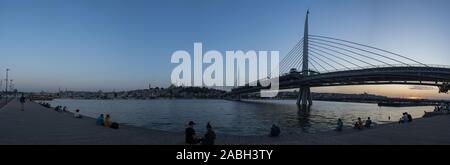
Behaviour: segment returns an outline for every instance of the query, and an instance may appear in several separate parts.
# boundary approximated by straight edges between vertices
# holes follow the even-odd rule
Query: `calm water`
[[[102,113],[107,113],[111,115],[113,120],[121,123],[125,123],[142,127],[177,132],[183,132],[187,121],[194,120],[197,124],[196,128],[201,132],[208,121],[214,126],[216,132],[237,135],[264,135],[268,133],[272,123],[279,124],[283,132],[294,133],[313,133],[332,130],[335,126],[336,118],[342,118],[346,126],[351,126],[359,116],[365,119],[369,116],[375,122],[379,124],[398,121],[402,112],[408,112],[415,118],[421,117],[425,111],[432,111],[433,107],[428,106],[416,107],[379,107],[375,104],[315,101],[309,112],[301,111],[299,112],[294,100],[281,100],[249,101],[241,102],[222,100],[211,100],[195,99],[189,100],[167,99],[145,100],[83,100],[59,99],[48,102],[54,106],[59,105],[68,107],[71,112],[78,108],[85,116],[96,117]]]

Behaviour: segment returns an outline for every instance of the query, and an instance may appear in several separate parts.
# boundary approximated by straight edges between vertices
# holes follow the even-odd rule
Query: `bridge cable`
[[[322,46],[318,45],[317,45],[313,43],[309,44],[312,46],[318,47],[324,49],[328,49],[326,50],[331,51],[345,56],[349,57],[353,59],[369,65],[374,67],[378,67],[377,66],[369,63],[365,61],[354,57],[350,55],[348,55],[339,51]],[[363,69],[365,68],[358,65],[356,66],[358,66]],[[321,50],[319,49],[315,48],[318,50]],[[354,65],[356,65],[355,63]]]
[[[327,52],[314,47],[314,46],[311,45],[310,47],[309,45],[310,51],[314,50],[319,51],[326,54],[334,57],[344,61],[351,64],[356,66],[360,68],[364,68],[354,63],[343,58],[332,54]],[[347,67],[345,67],[348,69],[351,69]]]
[[[291,61],[293,61],[291,65],[291,66],[285,68],[285,73],[289,73],[291,68],[297,68],[297,67],[299,63],[297,62],[301,60],[300,59],[304,56],[302,55],[300,55],[299,58],[294,59]]]
[[[292,68],[296,68],[298,70],[296,71],[304,70],[302,68],[303,64],[302,60],[303,62],[303,55],[304,57],[303,52],[302,50],[302,54],[299,59],[302,59],[295,63],[297,64]]]
[[[314,40],[318,41],[317,40],[325,42],[327,42],[339,45],[344,46],[355,49],[369,53],[389,59],[393,61],[395,61],[405,65],[410,66],[409,64],[403,62],[390,57],[373,52],[359,48],[345,44],[340,43],[332,41],[325,40],[316,38],[309,38]],[[391,66],[393,65],[389,64],[387,65],[391,65]]]
[[[282,73],[284,69],[283,67],[288,63],[292,61],[293,60],[289,60],[289,58],[291,58],[294,54],[295,56],[295,53],[300,45],[302,45],[304,40],[303,39],[303,38],[297,42],[294,46],[288,53],[284,58],[283,56],[283,58],[279,64],[279,72]],[[271,72],[267,74],[270,78],[272,72]]]
[[[293,59],[290,59],[290,63],[288,63],[288,64],[285,68],[284,66],[285,72],[288,72],[293,66],[294,68],[296,64],[297,66],[297,61],[300,61],[301,57],[303,53],[303,50],[299,47],[295,53],[295,57],[294,55]]]
[[[295,63],[301,59],[297,57],[300,57],[303,52],[302,48],[301,50],[300,47],[297,47],[297,49],[294,53],[293,60],[292,58],[286,67],[282,67],[284,68],[284,72],[288,72],[288,71],[297,64]]]
[[[312,55],[310,56],[315,58],[315,59],[320,61],[331,67],[336,70],[338,70],[338,69],[329,63],[322,59],[318,57],[317,57],[315,53],[313,55],[312,51],[310,55]]]
[[[317,35],[310,35],[308,36],[317,37],[324,38],[340,41],[349,43],[354,44],[361,46],[370,48],[384,52],[392,54],[414,62],[425,66],[427,67],[429,66],[413,59],[407,57],[393,52],[378,48],[362,44],[354,42],[341,39],[340,39],[329,37]]]
[[[326,56],[322,54],[317,52],[310,49],[309,50],[310,52],[315,54],[316,55],[320,56],[327,59],[328,60],[333,62],[349,70],[350,70],[350,68],[341,63]]]
[[[280,68],[281,67],[286,64],[289,60],[289,59],[293,54],[294,51],[296,51],[297,47],[303,43],[303,39],[299,41],[298,41],[285,57],[282,59],[282,63],[280,64]]]
[[[332,45],[327,44],[325,43],[314,41],[309,41],[311,42],[319,44],[324,45],[338,49],[346,51],[360,56],[370,59],[377,61],[390,66],[394,66],[393,65],[380,60],[376,59],[372,57],[361,54],[347,49],[339,47]]]
[[[281,68],[287,64],[290,60],[289,61],[290,57],[291,59],[292,53],[289,53],[288,55],[283,58],[279,64],[280,69]]]
[[[320,72],[315,65],[311,62],[308,63],[311,64],[311,67],[312,65],[315,70],[316,71],[320,73]]]
[[[317,64],[327,72],[330,72],[328,70],[319,63],[312,58],[308,60],[312,60],[310,61],[315,62]]]
[[[298,42],[297,43],[294,47],[293,47],[289,53],[289,55],[287,56],[284,57],[286,58],[282,58],[286,61],[281,65],[280,64],[280,68],[284,68],[285,65],[291,65],[289,64],[293,61],[289,59],[291,58],[295,58],[295,52],[299,51],[298,50],[299,44],[300,46],[302,42],[303,44],[303,40],[302,40]]]

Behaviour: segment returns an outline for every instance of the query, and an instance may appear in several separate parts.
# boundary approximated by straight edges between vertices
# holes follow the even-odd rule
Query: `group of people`
[[[106,127],[107,128],[111,128],[118,129],[119,126],[118,123],[114,122],[112,122],[111,116],[109,114],[103,115],[105,114],[101,114],[97,117],[96,122],[96,124],[102,126]]]
[[[210,123],[208,122],[206,126],[206,132],[203,137],[200,137],[196,136],[196,132],[194,128],[194,126],[197,124],[192,121],[191,120],[188,124],[187,128],[185,130],[185,143],[188,144],[195,144],[210,145],[214,145],[214,143],[216,139],[216,135]],[[269,135],[271,137],[277,137],[279,136],[281,132],[280,127],[275,124],[273,124]]]
[[[68,112],[67,108],[65,105],[64,107],[60,106],[56,106],[54,109],[55,111],[60,112]]]
[[[370,118],[369,116],[365,122],[361,121],[363,120],[359,117],[358,118],[354,125],[354,128],[360,130],[364,128],[369,128],[371,127],[373,123],[371,119]]]
[[[401,115],[403,116],[399,119],[399,123],[405,123],[412,122],[413,119],[411,115],[406,112],[405,112]]]
[[[214,145],[214,142],[216,138],[216,135],[212,128],[211,124],[208,122],[206,126],[207,131],[206,132],[203,137],[197,137],[196,134],[194,127],[197,124],[192,121],[191,120],[188,124],[188,126],[185,130],[185,143],[188,144],[199,144],[199,143],[203,145]]]
[[[56,106],[54,109],[55,111],[60,112],[69,112],[66,106],[62,107],[63,106]],[[82,118],[82,116],[79,109],[76,109],[74,113],[74,118]],[[45,102],[40,102],[39,104],[47,108],[51,108],[51,105],[49,103]]]
[[[51,108],[51,104],[50,104],[46,102],[40,102],[39,104],[47,108]]]
[[[449,111],[450,111],[450,105],[441,105],[439,106],[435,106],[434,111],[434,112]]]
[[[366,121],[363,121],[359,116],[357,120],[354,124],[354,129],[356,129],[360,130],[365,128],[369,128],[372,127],[373,123],[370,117],[368,117]],[[344,126],[344,124],[341,118],[338,118],[337,120],[337,124],[335,125],[337,125],[335,130],[338,131],[342,131]]]
[[[105,114],[100,114],[100,115],[96,120],[96,124],[102,126],[109,128],[111,128],[118,129],[119,127],[118,123],[112,122],[112,120],[109,114],[103,115]],[[55,111],[60,112],[68,112],[68,110],[66,106],[62,107],[63,106],[56,106],[54,109]],[[82,118],[82,116],[79,109],[76,109],[74,113],[73,112],[74,118]],[[44,107],[51,108],[51,106],[49,103],[43,102],[38,103]]]

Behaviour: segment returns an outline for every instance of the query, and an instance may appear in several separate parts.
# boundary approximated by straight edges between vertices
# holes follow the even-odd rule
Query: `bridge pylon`
[[[309,86],[303,86],[301,87],[300,88],[299,95],[297,99],[297,105],[300,106],[304,107],[309,106],[310,106],[314,103],[312,103],[312,99],[311,95],[310,88]]]
[[[309,9],[306,14],[304,29],[303,46],[303,50],[302,69],[302,75],[305,77],[309,75],[309,68],[308,63],[309,65],[308,54],[309,50],[308,49],[309,35],[308,34],[308,23]],[[297,105],[299,106],[301,105],[302,107],[311,106],[312,104],[312,100],[310,88],[309,86],[301,86],[300,88],[299,95],[297,99]]]

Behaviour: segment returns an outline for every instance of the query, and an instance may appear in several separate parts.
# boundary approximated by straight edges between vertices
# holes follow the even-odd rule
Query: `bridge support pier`
[[[310,88],[309,86],[302,86],[300,89],[298,98],[297,99],[297,103],[296,103],[298,106],[307,107],[311,106],[313,103],[312,104],[312,99],[311,95]]]

